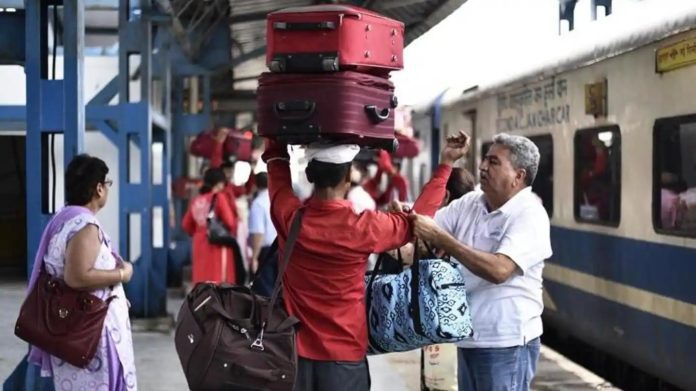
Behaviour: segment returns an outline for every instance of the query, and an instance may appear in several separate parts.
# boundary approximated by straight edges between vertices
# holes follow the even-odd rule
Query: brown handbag
[[[15,328],[15,335],[23,340],[60,359],[80,368],[86,368],[95,356],[102,333],[104,321],[108,311],[108,304],[117,296],[112,296],[104,301],[88,292],[76,290],[70,287],[61,279],[49,275],[42,266],[38,279],[21,307]]]
[[[248,390],[289,391],[293,389],[297,371],[297,355],[295,341],[295,326],[300,322],[294,317],[288,315],[279,299],[282,278],[297,238],[304,209],[299,209],[291,226],[272,296],[269,298],[257,295],[245,286],[225,284],[199,283],[187,296],[179,312],[175,334],[176,349],[190,389],[195,390]]]

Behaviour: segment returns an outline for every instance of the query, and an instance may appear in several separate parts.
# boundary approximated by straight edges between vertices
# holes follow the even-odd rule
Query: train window
[[[553,212],[553,140],[551,135],[541,135],[539,136],[530,136],[529,139],[539,148],[540,154],[540,160],[537,174],[532,186],[532,191],[540,197],[550,218]]]
[[[654,146],[653,205],[653,223],[657,232],[682,236],[696,237],[696,153],[696,115],[690,115],[656,120],[654,128]]]
[[[620,219],[621,189],[621,138],[619,126],[604,127],[578,130],[575,135],[574,142],[575,155],[574,196],[574,212],[576,220],[584,222],[614,226],[618,226]]]

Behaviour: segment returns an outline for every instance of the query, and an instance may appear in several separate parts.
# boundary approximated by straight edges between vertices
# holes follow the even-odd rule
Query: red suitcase
[[[225,152],[235,156],[237,160],[249,162],[252,160],[252,146],[253,132],[246,130],[248,131],[232,131],[227,138],[225,144]]]
[[[242,132],[235,129],[232,129],[225,141],[224,146],[224,155],[234,155],[238,160],[247,161],[251,161],[252,149],[252,139],[253,135],[250,131]],[[212,131],[205,131],[198,134],[191,143],[189,150],[192,155],[209,159],[213,156],[214,151],[219,145],[214,139]]]
[[[340,5],[318,5],[312,6],[287,8],[276,12],[270,13],[267,18],[267,50],[266,57],[267,65],[272,72],[306,72],[352,70],[386,75],[390,70],[403,69],[404,24],[359,7]]]
[[[396,134],[396,138],[398,142],[398,149],[393,153],[394,157],[399,158],[413,158],[417,156],[420,152],[420,146],[418,140],[407,136],[397,132]]]
[[[213,137],[212,131],[203,131],[196,136],[191,142],[190,146],[189,151],[192,155],[209,159],[212,156],[214,149],[218,145]]]
[[[396,148],[393,110],[397,105],[393,84],[389,80],[382,77],[357,72],[346,71],[311,75],[305,74],[283,74],[263,73],[259,80],[257,100],[259,135],[282,140],[290,144],[306,144],[322,140],[349,143],[381,148],[392,151]]]

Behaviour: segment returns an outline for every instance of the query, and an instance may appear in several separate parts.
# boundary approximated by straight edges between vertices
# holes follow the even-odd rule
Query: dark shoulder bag
[[[231,234],[229,230],[222,221],[217,216],[215,209],[217,198],[219,194],[214,194],[212,199],[211,204],[207,218],[207,234],[208,242],[212,244],[227,247],[232,250],[235,261],[235,269],[236,283],[241,284],[246,283],[247,272],[244,266],[244,259],[239,245],[234,235]]]
[[[299,209],[294,218],[290,230],[271,297],[258,296],[246,286],[225,284],[199,283],[186,298],[179,312],[175,334],[175,347],[191,390],[251,390],[293,391],[297,370],[297,355],[295,341],[295,327],[299,321],[294,316],[289,316],[279,298],[281,283],[300,230],[303,209]]]
[[[217,216],[215,209],[218,194],[214,194],[211,203],[207,219],[207,235],[209,243],[224,246],[231,246],[235,245],[238,247],[236,239],[225,225]]]
[[[23,340],[60,359],[80,368],[86,368],[95,356],[101,338],[103,327],[109,304],[116,296],[111,296],[104,301],[89,292],[77,290],[68,286],[63,279],[51,276],[42,264],[38,279],[20,309],[20,313],[15,325],[15,335]]]

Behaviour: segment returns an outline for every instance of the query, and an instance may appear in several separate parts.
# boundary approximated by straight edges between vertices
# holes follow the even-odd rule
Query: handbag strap
[[[367,285],[366,294],[366,309],[368,312],[368,320],[369,318],[369,311],[371,307],[372,299],[372,288],[377,275],[378,275],[381,266],[383,262],[383,252],[378,258],[376,263],[370,275],[369,281]],[[397,256],[402,268],[404,263],[402,255],[400,246],[397,250]]]
[[[377,274],[379,274],[379,271],[383,262],[383,253],[379,255],[375,265],[373,269],[370,274],[370,278],[368,282],[367,288],[368,292],[370,292],[375,279]],[[397,259],[402,267],[404,266],[403,258],[400,246],[397,250]],[[415,261],[415,255],[414,258]]]
[[[215,207],[218,194],[217,193],[213,193],[209,210],[207,216],[207,220],[210,220],[211,218],[211,214],[215,215]]]
[[[278,272],[272,293],[270,304],[268,308],[268,313],[264,325],[272,319],[272,313],[280,293],[283,276],[287,268],[291,254],[292,254],[301,227],[301,223],[304,213],[304,207],[301,207],[296,213],[291,225],[285,246],[282,259],[279,265]]]

